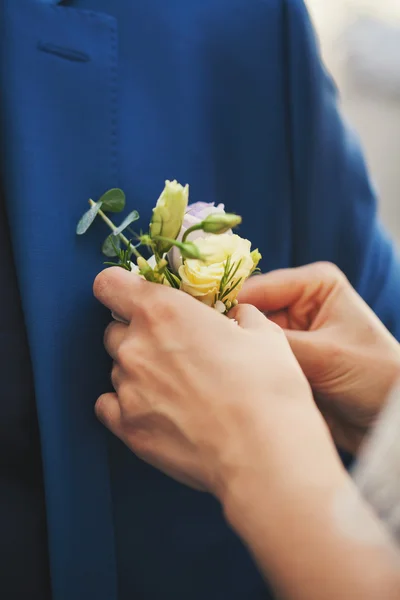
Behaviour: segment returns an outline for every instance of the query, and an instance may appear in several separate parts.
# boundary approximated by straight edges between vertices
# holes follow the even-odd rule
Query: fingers
[[[181,291],[159,284],[151,283],[136,275],[119,267],[104,269],[95,279],[93,288],[95,297],[103,304],[110,309],[113,314],[118,316],[118,320],[129,324],[135,318],[135,326],[138,328],[144,324],[147,328],[150,323],[169,322],[173,319],[193,325],[192,313],[203,311],[206,307],[200,303],[196,302]]]
[[[122,430],[121,421],[121,411],[118,399],[117,394],[113,393],[108,393],[99,397],[95,406],[95,412],[98,419],[115,435],[119,437]]]
[[[111,373],[111,379],[112,385],[116,393],[118,394],[121,385],[126,375],[121,368],[117,363],[114,363],[113,366]]]
[[[229,312],[229,318],[236,320],[240,326],[245,329],[260,329],[265,327],[268,325],[268,321],[266,317],[257,309],[254,306],[243,304],[238,305]]]
[[[291,323],[290,315],[288,311],[286,310],[282,310],[274,313],[268,313],[268,320],[272,321],[273,322],[281,328],[284,329],[290,329]]]
[[[110,323],[105,331],[104,338],[104,345],[106,350],[110,356],[116,362],[118,358],[118,353],[119,349],[129,330],[128,326],[120,322],[114,322]]]
[[[324,344],[317,331],[313,332],[307,331],[285,330],[285,334],[293,352],[305,375],[310,381],[314,381],[315,377],[328,372],[330,365],[332,356],[325,344]]]
[[[97,276],[94,282],[93,289],[95,297],[115,314],[121,320],[130,323],[134,316],[140,320],[146,310],[146,306],[150,306],[157,302],[161,304],[165,297],[169,299],[176,290],[172,290],[167,287],[148,282],[142,278],[130,272],[119,267],[112,267],[104,270]]]
[[[284,332],[292,350],[306,375],[312,375],[316,369],[325,368],[326,355],[321,350],[320,340],[317,332],[301,331],[293,331],[285,328]],[[237,306],[229,312],[229,318],[235,319],[242,328],[247,329],[261,330],[265,328],[274,328],[282,333],[282,330],[285,326],[285,316],[276,312],[277,319],[268,319],[257,309],[254,306],[241,304]]]
[[[303,267],[279,270],[250,278],[239,295],[239,302],[252,304],[264,312],[273,312],[280,311],[294,304],[306,293],[308,288],[322,290],[328,294],[334,285],[346,278],[335,265],[328,263],[315,263]]]
[[[141,293],[144,286],[147,282],[127,271],[119,267],[114,267],[103,270],[95,279],[93,289],[95,297],[104,305],[123,319],[130,322],[133,316],[134,310],[134,298]]]

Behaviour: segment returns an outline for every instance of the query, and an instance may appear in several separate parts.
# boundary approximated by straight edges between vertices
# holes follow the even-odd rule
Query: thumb
[[[245,284],[238,297],[240,303],[252,304],[260,310],[264,312],[276,312],[285,309],[293,304],[302,294],[306,283],[300,275],[299,269],[282,269],[251,277]]]
[[[249,278],[239,295],[239,302],[252,304],[264,312],[278,312],[297,304],[302,298],[320,306],[334,287],[345,278],[338,268],[329,263],[316,263],[294,268],[276,270],[263,275],[259,275]]]
[[[236,320],[240,327],[247,329],[261,329],[268,325],[268,320],[258,309],[253,306],[245,304],[238,305],[229,312],[229,318]]]
[[[321,344],[320,336],[318,331],[307,331],[289,330],[285,329],[284,332],[295,356],[307,378],[311,381],[320,374],[325,372],[329,367],[329,357],[327,352],[324,352],[323,344]]]

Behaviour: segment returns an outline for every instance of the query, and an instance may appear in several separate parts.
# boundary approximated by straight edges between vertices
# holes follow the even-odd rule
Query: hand
[[[366,432],[374,422],[384,403],[388,393],[400,374],[400,346],[353,288],[336,266],[326,263],[318,263],[303,267],[272,272],[249,280],[240,297],[240,301],[252,304],[268,314],[269,318],[284,328],[292,348],[313,389],[317,403],[327,422],[336,443],[345,450],[355,453]]]
[[[331,445],[330,436],[314,403],[309,385],[300,368],[281,329],[269,321],[255,308],[247,306],[238,307],[233,314],[239,325],[183,293],[164,286],[149,283],[119,268],[106,269],[97,277],[94,286],[95,295],[100,301],[130,324],[113,322],[105,332],[105,346],[113,360],[112,381],[116,393],[103,395],[96,403],[96,412],[100,420],[138,456],[178,480],[195,488],[211,491],[221,498],[228,479],[236,476],[238,470],[270,469],[271,474],[281,478],[282,469],[304,472],[305,464],[315,453],[311,439]],[[299,458],[307,453],[307,458],[303,462]]]

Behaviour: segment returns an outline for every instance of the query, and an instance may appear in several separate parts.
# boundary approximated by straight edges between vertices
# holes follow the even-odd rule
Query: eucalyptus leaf
[[[123,232],[126,228],[128,228],[130,224],[138,220],[139,218],[139,213],[135,210],[130,213],[124,220],[121,224],[114,232],[114,236],[116,236]]]
[[[99,201],[102,203],[104,211],[117,213],[122,211],[125,207],[125,195],[122,189],[114,188],[109,190],[102,195]]]
[[[115,236],[114,234],[110,234],[106,239],[103,244],[102,248],[102,252],[105,256],[110,257],[114,257],[118,256],[118,250],[120,250],[121,245],[121,241],[119,236]]]
[[[82,217],[78,223],[76,230],[76,234],[80,235],[84,234],[89,228],[95,219],[98,213],[102,207],[102,203],[103,202],[99,201],[90,208]]]

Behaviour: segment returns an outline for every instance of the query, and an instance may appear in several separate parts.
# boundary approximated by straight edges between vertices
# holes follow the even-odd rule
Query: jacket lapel
[[[107,434],[94,418],[93,407],[97,396],[108,389],[109,364],[102,347],[102,331],[110,316],[92,299],[92,280],[102,267],[99,248],[105,230],[95,225],[92,235],[82,240],[75,235],[75,226],[89,198],[98,196],[106,189],[117,185],[117,119],[116,96],[117,61],[117,28],[114,18],[60,6],[49,0],[5,0],[1,55],[1,101],[3,121],[4,165],[9,218],[33,365],[44,465],[51,568],[54,600],[117,600],[113,521],[107,451]]]

